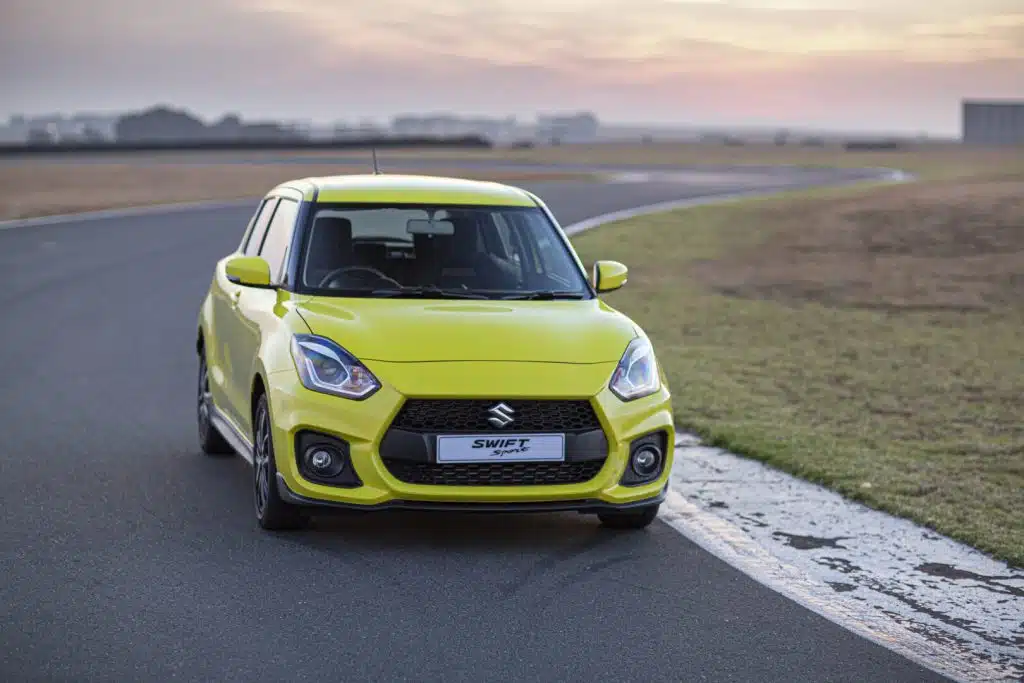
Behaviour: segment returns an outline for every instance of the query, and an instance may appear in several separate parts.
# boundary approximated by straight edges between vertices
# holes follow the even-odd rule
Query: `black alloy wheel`
[[[212,419],[213,405],[212,396],[210,390],[205,350],[200,350],[199,357],[199,368],[197,385],[197,418],[198,434],[200,449],[203,454],[211,456],[219,456],[230,455],[234,453],[230,445],[213,424]]]
[[[297,507],[287,503],[280,497],[276,484],[276,468],[271,427],[271,418],[266,394],[261,394],[258,399],[254,417],[253,468],[254,501],[258,523],[265,530],[291,530],[303,528],[306,524],[307,518],[303,511]]]

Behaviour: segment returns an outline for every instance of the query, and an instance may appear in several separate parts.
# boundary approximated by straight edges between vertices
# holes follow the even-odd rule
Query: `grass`
[[[236,199],[258,196],[280,181],[303,176],[366,172],[369,168],[369,154],[362,150],[296,151],[208,152],[159,152],[132,154],[75,156],[65,165],[58,156],[44,161],[28,160],[0,164],[0,220],[171,202]],[[894,166],[933,179],[979,178],[1005,164],[1006,151],[965,148],[949,144],[930,144],[899,152],[846,152],[838,146],[811,148],[754,144],[734,148],[716,144],[664,143],[653,145],[605,143],[524,149],[460,150],[456,149],[380,150],[379,157],[385,172],[398,173],[407,171],[518,183],[546,180],[594,180],[595,174],[551,170],[545,172],[444,168],[444,160],[509,160],[535,164],[588,163],[663,165],[794,165],[828,167]],[[437,167],[427,171],[403,168],[402,159],[428,159],[437,161]],[[305,159],[308,163],[272,163],[275,158]]]
[[[634,143],[609,143],[535,147],[531,149],[496,148],[489,150],[456,149],[382,150],[379,154],[382,164],[387,165],[401,158],[434,159],[511,160],[527,163],[537,163],[679,165],[791,165],[814,167],[895,167],[933,178],[977,177],[1005,164],[1009,153],[1004,149],[967,148],[955,143],[920,143],[900,151],[845,151],[839,144],[821,147],[779,146],[768,144],[751,144],[735,147],[711,143],[676,142],[645,145]],[[335,158],[341,155],[358,159],[366,158],[366,152],[311,151],[292,153],[288,155],[313,158],[324,156]],[[1024,149],[1017,148],[1014,153],[1024,156]],[[246,153],[259,158],[258,153]]]
[[[584,260],[615,259],[631,265],[630,284],[606,299],[647,329],[671,380],[677,421],[712,443],[830,487],[851,498],[912,519],[1018,566],[1024,565],[1024,283],[1024,161],[1005,155],[1002,162],[977,168],[936,167],[931,180],[911,185],[795,193],[781,197],[656,215],[612,224],[573,239]]]
[[[122,158],[87,164],[67,164],[48,162],[28,162],[0,165],[0,220],[176,202],[240,199],[262,195],[280,182],[299,177],[367,172],[367,166],[318,163],[302,164],[144,164]],[[595,178],[592,174],[559,172],[529,172],[510,170],[456,170],[439,167],[422,173],[517,183],[544,180],[587,180]],[[395,173],[403,171],[392,163],[388,170]]]

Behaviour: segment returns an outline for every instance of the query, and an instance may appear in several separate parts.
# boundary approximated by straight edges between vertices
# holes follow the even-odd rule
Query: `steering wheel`
[[[369,273],[375,276],[380,280],[384,280],[394,284],[397,287],[401,287],[400,283],[374,267],[359,265],[354,265],[350,266],[345,266],[332,270],[322,278],[318,286],[325,289],[341,276],[350,272],[362,272]]]

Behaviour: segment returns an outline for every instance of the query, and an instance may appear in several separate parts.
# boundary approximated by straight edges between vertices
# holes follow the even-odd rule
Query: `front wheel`
[[[611,529],[639,530],[645,528],[651,524],[657,516],[660,505],[655,504],[632,510],[599,512],[598,517],[602,525]]]
[[[280,497],[276,484],[276,468],[271,431],[271,423],[267,396],[264,394],[259,397],[255,413],[254,426],[253,466],[254,500],[258,524],[265,530],[291,530],[303,528],[307,521],[305,514],[297,507],[287,503]]]

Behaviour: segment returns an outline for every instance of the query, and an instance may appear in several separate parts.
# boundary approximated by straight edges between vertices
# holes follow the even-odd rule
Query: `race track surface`
[[[198,210],[0,230],[0,296],[4,313],[0,378],[0,499],[2,503],[0,680],[9,681],[476,681],[934,681],[943,679],[783,598],[710,555],[659,521],[647,533],[619,534],[600,529],[593,518],[576,515],[511,516],[392,513],[319,522],[313,530],[280,536],[259,531],[253,518],[249,467],[242,459],[210,460],[197,452],[194,407],[196,313],[216,260],[235,248],[252,209]],[[550,184],[533,186],[566,225],[602,212],[740,187],[728,186]]]

